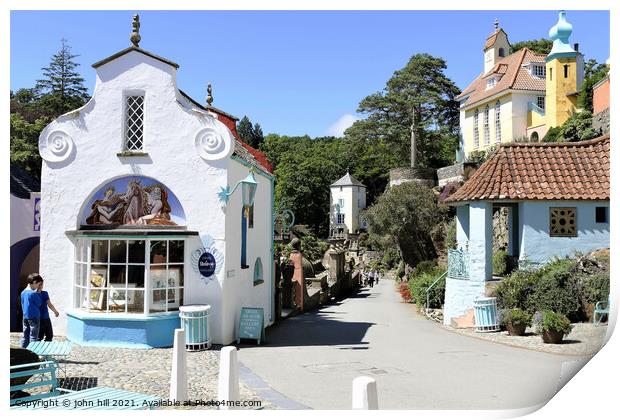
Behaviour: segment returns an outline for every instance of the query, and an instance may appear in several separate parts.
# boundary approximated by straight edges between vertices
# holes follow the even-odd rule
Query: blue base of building
[[[119,347],[130,348],[143,348],[141,349],[168,347],[173,345],[175,329],[180,328],[179,313],[170,313],[158,315],[129,317],[130,316],[117,316],[113,314],[93,314],[78,312],[67,313],[67,336],[69,340],[83,346]]]

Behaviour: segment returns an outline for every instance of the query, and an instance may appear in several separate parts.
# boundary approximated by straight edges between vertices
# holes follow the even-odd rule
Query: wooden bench
[[[55,361],[45,361],[41,362],[11,366],[10,373],[11,382],[10,391],[11,395],[10,404],[15,409],[81,409],[128,410],[151,409],[156,408],[158,403],[161,399],[157,397],[130,391],[106,387],[98,387],[77,391],[70,391],[58,387],[56,372],[58,366]],[[33,395],[14,395],[18,393],[24,393],[37,392]]]
[[[609,297],[607,301],[600,301],[596,302],[595,307],[593,313],[593,322],[596,326],[600,325],[601,320],[604,315],[607,315],[607,319],[609,316],[609,301],[610,303]],[[598,320],[597,319],[597,314],[599,315]]]

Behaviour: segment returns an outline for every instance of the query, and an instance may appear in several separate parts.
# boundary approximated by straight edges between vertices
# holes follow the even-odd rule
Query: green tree
[[[41,102],[41,106],[48,108],[51,113],[57,114],[61,114],[82,106],[89,97],[87,89],[84,85],[84,80],[76,69],[80,65],[73,60],[79,55],[71,54],[71,48],[64,38],[61,41],[61,48],[57,53],[52,56],[50,63],[47,67],[42,68],[43,78],[38,80],[34,89]]]
[[[408,182],[392,187],[384,194],[363,214],[367,223],[369,234],[376,237],[385,249],[395,246],[399,248],[404,261],[411,267],[416,266],[419,262],[433,259],[438,257],[430,235],[433,227],[443,220],[447,211],[445,206],[438,205],[436,197],[432,190],[416,182]]]
[[[599,131],[593,128],[592,123],[592,113],[585,110],[578,113],[573,114],[561,127],[554,127],[549,130],[543,139],[544,142],[565,141],[582,141],[592,139],[600,135]]]
[[[32,122],[27,121],[20,113],[11,113],[10,118],[10,162],[18,165],[36,177],[40,179],[41,158],[38,152],[38,137],[41,132],[49,122],[49,118],[39,118]]]
[[[593,96],[594,86],[609,74],[609,65],[599,63],[594,59],[590,59],[585,63],[584,70],[584,78],[581,90],[579,94],[577,103],[579,108],[592,112],[593,112]]]
[[[251,145],[253,137],[252,124],[248,117],[244,116],[237,124],[237,131],[242,141],[246,143]]]
[[[260,148],[261,144],[264,140],[264,137],[262,129],[260,125],[261,124],[255,123],[252,129],[252,142],[250,145],[255,148],[258,149]]]
[[[528,48],[535,53],[540,54],[549,54],[553,46],[553,42],[549,39],[541,38],[537,40],[532,40],[520,41],[515,43],[511,45],[511,50],[513,53],[518,51],[524,48]]]
[[[452,163],[458,142],[459,107],[454,98],[460,92],[455,84],[445,75],[446,63],[444,59],[425,54],[415,54],[402,69],[396,71],[388,81],[383,91],[369,95],[361,101],[357,111],[367,117],[355,122],[345,133],[345,137],[354,142],[371,143],[388,152],[390,156],[383,156],[399,166],[408,165],[410,154],[410,139],[412,127],[412,117],[415,116],[413,127],[416,137],[418,152],[418,162],[420,166],[431,167],[443,166]]]

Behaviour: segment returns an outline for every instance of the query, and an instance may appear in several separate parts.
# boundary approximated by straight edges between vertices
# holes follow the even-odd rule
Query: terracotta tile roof
[[[40,192],[40,180],[33,176],[21,167],[11,163],[10,166],[10,193],[18,198],[29,199],[32,192]]]
[[[546,55],[533,53],[530,49],[525,48],[499,60],[498,62],[489,72],[481,74],[460,94],[455,98],[458,100],[469,96],[461,106],[466,107],[473,105],[485,99],[509,89],[520,90],[531,90],[545,92],[545,78],[532,77],[529,72],[523,65],[532,62],[544,62]],[[501,77],[492,88],[487,89],[487,85],[486,78],[494,74]]]
[[[497,152],[476,171],[468,181],[444,201],[450,203],[466,201],[491,200],[495,201],[500,200],[518,201],[525,200],[610,200],[610,136],[606,135],[589,141],[552,143],[514,143],[501,145]]]
[[[486,50],[495,44],[497,36],[500,32],[504,32],[503,29],[496,29],[487,39],[483,48],[483,50]]]

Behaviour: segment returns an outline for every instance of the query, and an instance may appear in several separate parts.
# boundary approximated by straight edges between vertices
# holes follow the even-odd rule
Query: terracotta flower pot
[[[523,336],[528,325],[524,324],[507,324],[506,327],[507,330],[510,336]]]
[[[558,344],[562,342],[564,334],[560,332],[556,331],[543,331],[542,336],[543,342],[545,343]]]

